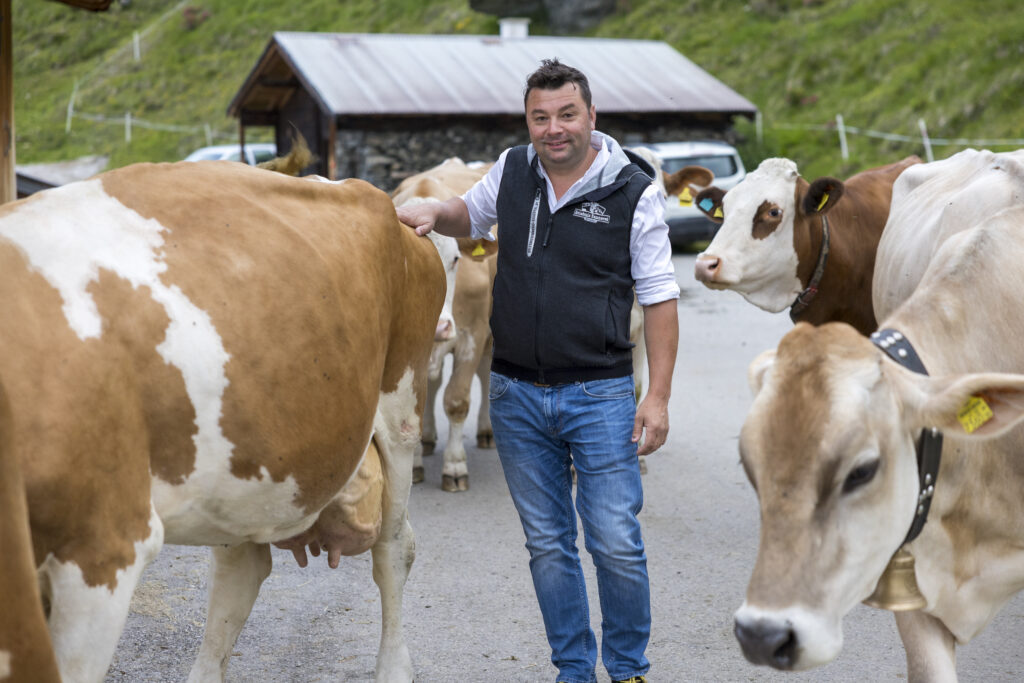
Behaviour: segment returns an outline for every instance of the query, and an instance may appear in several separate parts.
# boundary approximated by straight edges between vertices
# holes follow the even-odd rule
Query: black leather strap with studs
[[[942,433],[934,427],[922,430],[916,444],[919,479],[919,492],[915,514],[909,531],[903,543],[908,543],[919,535],[927,520],[941,459]],[[901,332],[887,328],[873,333],[870,338],[872,342],[898,364],[917,373],[927,375],[927,370],[911,344]]]

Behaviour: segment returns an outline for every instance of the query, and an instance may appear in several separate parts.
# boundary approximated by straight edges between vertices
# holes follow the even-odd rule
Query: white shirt
[[[675,278],[667,225],[664,219],[664,200],[657,186],[652,183],[641,195],[634,213],[630,237],[631,271],[638,300],[641,305],[650,305],[679,297],[680,290]],[[468,207],[473,239],[495,239],[490,230],[497,220],[496,202],[508,150],[505,150],[487,174],[461,197]],[[546,183],[549,209],[552,214],[572,200],[584,184],[602,170],[612,156],[604,133],[593,131],[590,144],[599,151],[597,156],[582,178],[575,182],[562,197],[556,200],[553,186],[541,163],[536,166]]]

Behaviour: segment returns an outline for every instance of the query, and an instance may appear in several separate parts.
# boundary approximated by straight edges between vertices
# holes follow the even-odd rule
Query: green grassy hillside
[[[804,176],[843,175],[913,153],[924,156],[917,120],[924,119],[931,138],[994,140],[1024,138],[1024,16],[1015,0],[619,0],[619,11],[589,33],[596,36],[664,40],[755,103],[764,112],[761,141],[753,124],[740,122],[745,159],[752,166],[768,155],[796,159]],[[224,112],[275,30],[316,31],[496,34],[497,18],[470,11],[467,0],[307,0],[298,4],[265,0],[194,0],[172,4],[159,0],[133,0],[125,7],[115,0],[108,12],[93,14],[43,0],[19,0],[14,3],[15,107],[18,164],[63,160],[90,154],[109,154],[112,167],[143,160],[176,160],[199,146],[237,140],[237,123]],[[849,127],[914,137],[911,142],[848,134],[850,159],[843,161],[833,124],[838,113]],[[934,154],[940,159],[968,145],[935,145]],[[125,112],[135,119],[130,143],[125,141]],[[69,104],[73,99],[75,114],[67,131]],[[534,23],[530,33],[545,34],[545,26]],[[142,128],[149,121],[173,130]],[[140,59],[134,58],[137,33]]]

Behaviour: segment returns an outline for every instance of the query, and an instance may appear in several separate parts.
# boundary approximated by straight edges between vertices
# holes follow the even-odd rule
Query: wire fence
[[[208,145],[213,145],[215,140],[238,140],[237,135],[214,130],[209,124],[193,125],[169,124],[151,121],[134,117],[129,111],[121,116],[110,116],[73,111],[69,108],[66,126],[66,134],[71,132],[71,118],[78,118],[94,122],[110,124],[124,127],[126,143],[130,143],[132,138],[132,129],[136,127],[145,129],[193,135],[201,134],[205,136]]]
[[[843,160],[849,160],[848,134],[860,135],[871,138],[910,143],[920,143],[924,146],[927,162],[934,161],[933,146],[986,147],[1024,147],[1024,138],[985,138],[977,139],[961,138],[936,138],[929,136],[925,119],[919,118],[917,122],[919,135],[899,134],[846,125],[842,114],[836,114],[835,123],[825,124],[799,124],[777,123],[771,126],[778,129],[819,131],[824,132],[835,132]],[[758,142],[763,144],[763,135],[764,125],[762,115],[758,112],[755,123]]]

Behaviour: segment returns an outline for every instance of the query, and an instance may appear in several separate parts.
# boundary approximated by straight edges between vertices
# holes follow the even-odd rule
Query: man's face
[[[526,116],[530,138],[545,168],[550,171],[572,171],[588,160],[591,136],[595,123],[595,110],[592,104],[588,111],[576,83],[568,83],[557,89],[543,89],[535,88],[529,92],[526,101]]]

